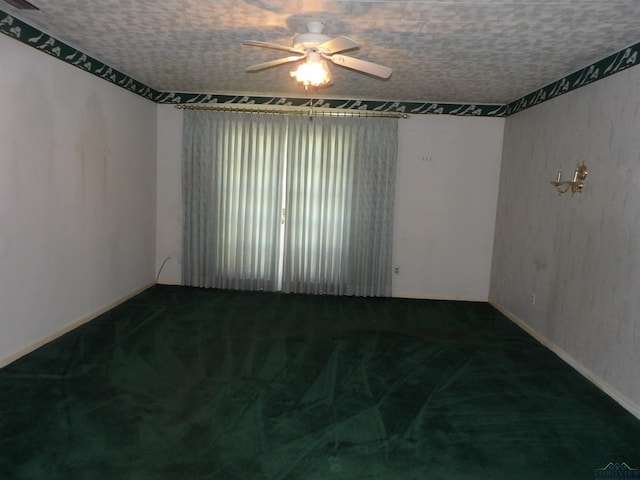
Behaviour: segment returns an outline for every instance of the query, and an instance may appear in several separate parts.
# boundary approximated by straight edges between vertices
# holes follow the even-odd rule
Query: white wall
[[[400,121],[394,262],[400,269],[400,275],[393,277],[393,296],[487,300],[488,296],[504,119],[417,115]],[[182,112],[170,106],[158,106],[158,207],[156,269],[168,257],[159,277],[160,283],[181,284],[181,177],[180,173]]]
[[[487,301],[489,292],[489,283],[504,124],[504,118],[495,118],[416,115],[400,121],[396,203],[396,219],[394,231],[394,265],[399,267],[400,274],[393,277],[393,296],[405,297],[474,300]]]
[[[0,34],[0,89],[3,94],[0,123],[0,365],[6,363],[55,332],[74,322],[82,321],[101,309],[154,281],[155,218],[156,107],[153,103]]]
[[[493,301],[584,374],[596,382],[630,410],[640,415],[640,134],[640,68],[635,67],[509,117],[506,126],[490,296]],[[583,160],[590,171],[582,194],[559,196],[549,183],[561,166],[567,176]]]
[[[158,105],[158,124],[157,149],[158,155],[157,186],[156,270],[160,272],[157,282],[165,284],[181,284],[182,253],[182,215],[181,162],[182,126],[183,112],[170,105]]]

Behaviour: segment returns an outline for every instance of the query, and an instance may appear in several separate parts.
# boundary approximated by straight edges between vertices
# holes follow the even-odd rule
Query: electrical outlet
[[[531,306],[535,306],[536,296],[536,294],[535,293],[531,293],[530,302],[531,300]]]
[[[393,274],[395,275],[399,275],[400,273],[400,267],[398,266],[394,266],[393,270]]]

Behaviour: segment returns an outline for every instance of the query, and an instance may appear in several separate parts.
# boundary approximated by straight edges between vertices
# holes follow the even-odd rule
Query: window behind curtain
[[[286,124],[264,116],[248,114],[227,114],[215,112],[187,111],[184,118],[183,149],[183,284],[196,286],[256,290],[273,290],[277,289],[280,242],[280,210],[282,202],[282,177],[286,148]]]
[[[382,296],[391,294],[391,250],[397,138],[397,121],[391,119],[315,118],[185,111],[183,144],[183,198],[184,202],[183,241],[183,282],[187,285],[229,288],[277,290],[297,292]],[[284,225],[280,222],[283,206],[286,212]]]

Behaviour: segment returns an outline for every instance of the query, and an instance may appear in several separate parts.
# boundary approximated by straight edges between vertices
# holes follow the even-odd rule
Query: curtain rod
[[[226,105],[214,104],[177,104],[174,108],[188,110],[201,110],[218,111],[238,113],[270,114],[277,115],[297,115],[312,116],[335,117],[383,118],[408,118],[408,114],[393,112],[377,112],[362,110],[338,110],[334,111],[326,109],[319,110],[313,107],[306,109],[274,109],[254,107],[235,107]]]

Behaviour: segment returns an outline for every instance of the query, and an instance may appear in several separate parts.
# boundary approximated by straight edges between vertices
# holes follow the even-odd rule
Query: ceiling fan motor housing
[[[310,33],[303,33],[295,36],[293,42],[293,48],[304,50],[315,47],[327,41],[331,40],[330,36],[322,34]]]
[[[293,42],[293,47],[304,50],[315,47],[320,44],[325,42],[331,40],[331,37],[323,33],[326,26],[323,22],[317,21],[311,21],[306,24],[307,33],[302,33],[295,36]]]

